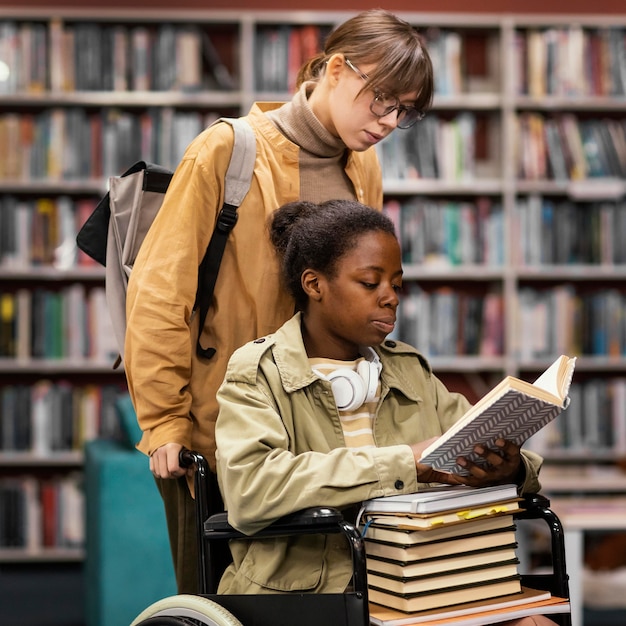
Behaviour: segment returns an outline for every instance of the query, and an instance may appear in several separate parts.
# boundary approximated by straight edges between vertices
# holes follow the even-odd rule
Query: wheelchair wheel
[[[139,614],[130,626],[243,626],[239,620],[223,607],[212,600],[199,596],[187,594],[182,594],[162,599],[151,605]]]

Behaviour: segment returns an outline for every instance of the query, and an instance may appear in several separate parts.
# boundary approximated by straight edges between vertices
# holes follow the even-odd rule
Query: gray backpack
[[[120,354],[114,367],[118,366],[123,356],[126,327],[126,293],[128,280],[141,245],[161,205],[173,173],[164,167],[140,160],[120,176],[109,178],[109,191],[101,200],[78,233],[76,240],[78,247],[91,257],[106,267],[105,282],[107,304]],[[221,118],[214,123],[228,122],[234,129],[233,151],[225,179],[225,196],[210,243],[199,268],[198,285],[194,307],[200,317],[200,328],[202,328],[207,315],[227,238],[238,218],[237,209],[249,190],[256,156],[255,133],[245,120],[236,118]],[[209,359],[215,354],[215,348],[202,348],[199,337],[196,349],[199,356]]]

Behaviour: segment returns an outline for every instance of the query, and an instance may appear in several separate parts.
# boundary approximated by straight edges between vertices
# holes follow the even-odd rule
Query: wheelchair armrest
[[[340,511],[334,508],[321,507],[312,507],[286,515],[255,534],[254,538],[295,534],[303,534],[340,532],[343,517]],[[248,536],[234,529],[228,522],[227,512],[213,514],[204,522],[204,528],[207,536],[225,538],[244,538]]]
[[[195,451],[182,449],[179,459],[182,467],[195,467],[194,479],[196,502],[196,515],[199,547],[198,554],[199,577],[198,586],[200,593],[215,593],[219,579],[224,568],[219,569],[217,562],[220,558],[212,560],[211,555],[218,551],[211,548],[212,540],[217,540],[217,544],[224,543],[223,540],[250,538],[232,527],[228,522],[227,513],[215,508],[221,503],[215,475],[210,472],[206,457]],[[257,533],[252,537],[257,538],[303,534],[322,534],[343,533],[349,543],[353,562],[353,588],[357,597],[364,598],[367,606],[367,583],[364,541],[358,529],[351,523],[345,520],[338,509],[329,507],[317,506],[298,511],[283,517]],[[221,563],[224,567],[227,562]]]
[[[349,543],[353,562],[353,584],[354,592],[358,597],[367,599],[367,579],[364,541],[357,527],[345,520],[341,512],[337,508],[317,506],[304,509],[282,517],[250,537],[236,530],[228,523],[227,512],[221,512],[210,516],[204,523],[204,537],[209,545],[213,540],[250,539],[307,534],[322,534],[343,533]],[[205,581],[201,581],[202,588],[211,588],[215,581],[213,575]]]
[[[523,497],[523,501],[519,503],[522,510],[516,513],[516,517],[519,519],[532,519],[545,518],[550,506],[550,500],[545,496],[541,494],[528,494]]]
[[[566,570],[564,536],[562,525],[557,515],[549,508],[550,502],[548,498],[541,494],[531,494],[525,496],[520,504],[522,510],[515,513],[515,518],[521,520],[543,520],[547,525],[550,531],[552,565],[553,571],[553,579],[550,590],[554,595],[567,598],[569,594],[568,575]]]

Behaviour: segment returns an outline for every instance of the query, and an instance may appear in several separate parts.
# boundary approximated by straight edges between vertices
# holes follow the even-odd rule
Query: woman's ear
[[[301,276],[301,285],[307,297],[312,300],[317,301],[321,300],[320,278],[317,272],[311,269],[306,269]]]
[[[325,75],[329,78],[334,85],[339,79],[339,77],[344,69],[345,61],[345,56],[341,53],[332,54],[326,63]]]

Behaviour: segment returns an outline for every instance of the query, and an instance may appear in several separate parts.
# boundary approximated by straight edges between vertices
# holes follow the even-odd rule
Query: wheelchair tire
[[[161,599],[148,607],[137,616],[130,626],[167,626],[171,625],[218,626],[243,626],[239,620],[223,607],[217,603],[204,597],[188,594],[180,594]],[[162,622],[157,618],[163,618]]]

